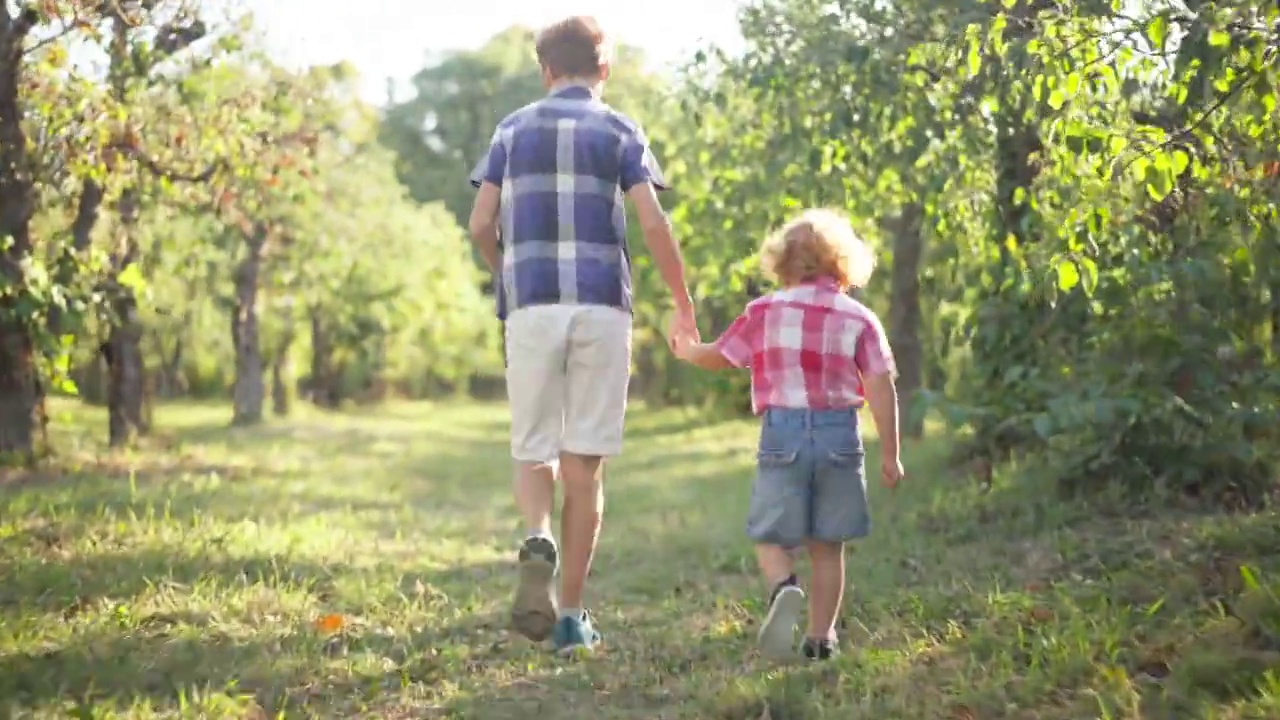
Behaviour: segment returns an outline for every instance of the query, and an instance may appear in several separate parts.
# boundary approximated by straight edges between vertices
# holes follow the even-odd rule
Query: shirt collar
[[[558,86],[553,86],[549,92],[549,96],[563,99],[584,100],[589,100],[593,98],[593,93],[590,87],[586,85],[577,83],[571,83]]]

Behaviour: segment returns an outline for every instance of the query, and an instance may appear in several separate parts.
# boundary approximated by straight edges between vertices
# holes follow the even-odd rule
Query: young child
[[[771,590],[768,615],[758,634],[763,653],[780,658],[793,653],[796,628],[805,597],[794,572],[793,549],[807,547],[812,567],[806,636],[801,647],[806,659],[829,659],[836,648],[835,625],[845,585],[844,542],[867,536],[870,526],[858,408],[869,402],[881,442],[883,484],[892,489],[904,477],[900,458],[894,360],[880,320],[868,308],[844,293],[848,288],[865,286],[875,265],[871,250],[857,237],[847,219],[834,210],[807,210],[762,244],[761,265],[783,288],[749,303],[741,315],[715,343],[678,342],[674,350],[681,359],[706,369],[750,367],[753,411],[762,418],[757,468],[746,531],[755,543],[759,566]]]

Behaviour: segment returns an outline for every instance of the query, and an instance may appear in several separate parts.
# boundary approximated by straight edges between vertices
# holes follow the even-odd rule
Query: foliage
[[[1276,56],[1280,42],[1276,7],[1227,3],[1141,4],[1006,2],[947,5],[761,0],[744,9],[742,27],[748,48],[741,57],[705,52],[691,69],[684,102],[699,126],[675,152],[696,160],[674,214],[683,224],[687,256],[705,273],[702,294],[717,330],[725,320],[716,309],[739,307],[752,293],[741,278],[757,234],[797,205],[836,204],[865,219],[864,232],[881,247],[885,222],[909,203],[922,204],[931,249],[921,276],[934,399],[955,423],[975,430],[974,453],[999,458],[1014,450],[1045,452],[1068,486],[1079,488],[1121,480],[1140,493],[1158,488],[1219,493],[1254,501],[1280,470],[1274,436],[1280,378],[1277,174]],[[868,299],[883,310],[882,290],[873,286]]]
[[[475,320],[487,314],[460,230],[451,218],[408,198],[395,177],[392,158],[374,141],[377,113],[358,99],[354,71],[345,64],[293,72],[276,66],[259,51],[248,17],[215,18],[214,5],[173,1],[130,4],[43,3],[30,12],[4,15],[3,40],[20,46],[2,69],[13,76],[22,137],[5,135],[5,156],[19,158],[4,187],[25,188],[6,195],[4,236],[19,239],[7,245],[3,292],[14,359],[2,358],[6,379],[30,378],[37,403],[42,388],[76,393],[75,376],[91,400],[121,401],[120,351],[139,346],[138,375],[150,367],[147,395],[260,387],[264,352],[284,356],[307,352],[303,327],[311,308],[342,329],[340,341],[324,352],[348,355],[354,379],[331,389],[341,400],[372,379],[418,393],[464,385],[475,371],[492,372],[496,361],[496,330]],[[0,418],[0,447],[30,448],[38,416],[18,408]],[[375,362],[367,353],[377,346],[392,360]],[[98,367],[104,356],[116,371],[104,377]],[[36,365],[23,366],[27,346]]]

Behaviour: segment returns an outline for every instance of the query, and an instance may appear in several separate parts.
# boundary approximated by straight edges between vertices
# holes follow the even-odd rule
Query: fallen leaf
[[[1051,609],[1043,607],[1037,607],[1032,609],[1030,615],[1033,620],[1041,623],[1048,622],[1054,619],[1054,614]]]
[[[950,713],[950,720],[976,720],[976,716],[973,710],[966,705],[959,704],[952,706]]]
[[[345,626],[346,622],[344,617],[339,614],[329,614],[319,617],[315,622],[316,628],[322,632],[330,634],[341,631]]]

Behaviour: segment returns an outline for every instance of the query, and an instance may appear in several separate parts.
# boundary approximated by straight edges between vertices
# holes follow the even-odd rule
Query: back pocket
[[[766,450],[762,449],[757,452],[757,461],[760,468],[781,468],[786,467],[795,463],[798,457],[798,451]]]
[[[841,450],[829,451],[827,455],[827,461],[829,465],[837,468],[856,467],[860,466],[864,461],[866,451],[859,449]]]

